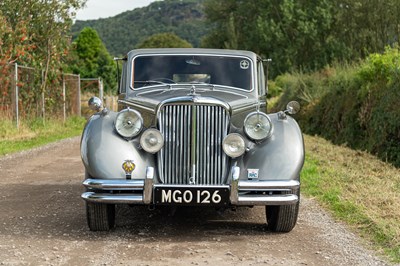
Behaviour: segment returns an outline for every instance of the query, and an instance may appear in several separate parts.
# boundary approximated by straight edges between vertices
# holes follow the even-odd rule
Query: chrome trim
[[[230,115],[225,105],[221,101],[211,98],[213,101],[206,104],[199,104],[193,102],[194,96],[174,98],[166,101],[160,106],[158,113],[158,127],[165,139],[165,143],[163,148],[158,154],[158,169],[161,183],[177,184],[216,185],[223,184],[226,179],[227,156],[222,149],[222,142],[228,131]]]
[[[143,195],[143,203],[146,204],[150,204],[152,200],[153,192],[153,188],[154,172],[154,168],[152,167],[147,167],[146,170],[146,177],[144,182]]]
[[[190,88],[193,84],[191,83],[179,83],[175,84],[161,85],[157,85],[156,84],[157,88],[153,88],[156,86],[149,87],[145,87],[146,89],[142,89],[142,91],[136,93],[136,97],[148,97],[147,94],[152,94],[156,92],[177,91],[181,90],[184,91],[190,91],[189,86]],[[244,97],[247,99],[250,97],[246,94],[241,93],[236,91],[228,91],[224,89],[229,88],[234,88],[232,87],[215,84],[195,84],[196,88],[196,95],[201,95],[202,93],[206,93],[210,91],[215,92],[219,92],[230,93],[228,94]],[[168,86],[168,88],[164,87]]]
[[[191,171],[189,179],[189,184],[194,185],[196,184],[196,160],[197,162],[196,151],[197,146],[196,144],[198,135],[193,133],[197,132],[197,110],[196,106],[192,105],[191,108],[192,117],[191,118],[191,136],[192,134],[191,141],[191,152],[190,156],[191,164]]]
[[[249,206],[253,206],[262,205],[260,206],[269,205],[267,206],[274,205],[288,205],[297,203],[299,199],[297,195],[291,194],[274,194],[272,195],[240,195],[238,199],[238,204],[236,205]]]
[[[298,189],[300,186],[300,182],[297,180],[288,180],[286,181],[239,181],[239,190],[244,191],[256,191],[275,190],[287,190]]]
[[[127,194],[116,194],[102,193],[86,192],[81,195],[83,199],[89,202],[99,203],[118,204],[143,204],[143,196],[141,195]]]
[[[157,114],[158,116],[162,108],[166,105],[197,105],[216,106],[220,106],[224,108],[229,113],[231,109],[229,105],[225,102],[219,100],[215,98],[211,97],[195,95],[193,96],[183,96],[171,98],[165,100],[160,103],[157,108]]]
[[[154,167],[148,167],[146,171],[146,178],[143,180],[122,180],[86,179],[83,183],[85,187],[94,190],[100,190],[100,192],[89,191],[82,194],[81,196],[85,201],[99,203],[122,204],[152,204],[153,200],[153,190],[156,188],[171,187],[184,189],[189,188],[205,189],[212,188],[230,189],[230,194],[229,198],[231,205],[235,206],[272,205],[286,205],[298,203],[299,199],[296,194],[277,194],[272,192],[289,191],[298,189],[300,185],[299,180],[275,181],[239,181],[240,167],[232,167],[231,176],[231,185],[204,185],[172,184],[154,184]],[[113,193],[113,191],[125,191],[125,193]],[[245,194],[251,192],[257,192],[260,194]],[[137,191],[130,193],[127,191]]]
[[[238,204],[238,200],[239,182],[240,168],[238,167],[232,167],[232,178],[231,185],[230,198],[231,204],[236,205]]]
[[[142,190],[144,186],[144,180],[137,180],[133,179],[129,180],[121,179],[116,180],[106,179],[108,180],[102,179],[88,179],[84,180],[83,185],[87,188],[91,189],[104,190]]]

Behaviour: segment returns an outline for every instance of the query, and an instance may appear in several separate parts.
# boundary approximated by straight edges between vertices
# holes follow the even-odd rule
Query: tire
[[[91,231],[107,231],[115,227],[115,204],[111,204],[97,203],[86,202],[86,213],[88,226]],[[92,176],[85,170],[85,179],[92,178]]]
[[[298,189],[296,193],[298,196],[299,200],[297,203],[289,205],[270,206],[266,206],[266,210],[267,228],[269,231],[276,232],[289,232],[296,226],[298,216],[300,200],[300,190]]]
[[[87,222],[89,227],[91,231],[107,231],[115,227],[115,205],[113,204],[96,203],[86,202],[86,206]]]

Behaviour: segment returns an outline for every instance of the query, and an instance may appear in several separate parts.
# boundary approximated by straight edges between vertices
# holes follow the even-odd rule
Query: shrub
[[[346,144],[351,147],[368,151],[400,167],[400,118],[398,104],[400,97],[400,54],[398,48],[387,48],[384,54],[372,54],[365,61],[353,66],[345,65],[338,65],[332,68],[328,67],[321,71],[309,74],[296,73],[279,76],[276,80],[276,84],[283,89],[283,94],[277,105],[280,109],[290,100],[297,100],[301,102],[303,109],[298,118],[303,129],[307,133],[320,135],[338,144]]]

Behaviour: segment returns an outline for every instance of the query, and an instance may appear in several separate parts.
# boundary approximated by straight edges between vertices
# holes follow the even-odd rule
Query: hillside
[[[191,43],[194,47],[198,47],[201,39],[207,32],[205,24],[205,18],[202,5],[203,0],[165,0],[151,3],[149,6],[125,12],[113,17],[103,19],[83,21],[76,21],[72,28],[72,35],[74,39],[84,27],[91,27],[96,30],[110,53],[115,56],[124,54],[148,37],[157,33],[172,32]]]

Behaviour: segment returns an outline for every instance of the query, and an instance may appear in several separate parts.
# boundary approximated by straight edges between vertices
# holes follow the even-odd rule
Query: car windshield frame
[[[250,92],[254,90],[256,82],[254,72],[255,63],[252,58],[245,55],[217,54],[172,54],[166,53],[164,54],[158,53],[156,54],[138,54],[133,57],[131,61],[131,72],[129,85],[131,90],[136,91],[153,87],[178,84],[180,85],[185,84],[208,84],[241,91]],[[203,75],[209,78],[208,82],[176,82],[172,80],[174,76],[183,76],[185,75]],[[147,65],[145,70],[140,73],[137,69],[135,74],[135,67],[139,67],[139,64],[143,64],[145,61]],[[135,77],[139,73],[139,77],[136,81],[145,83],[145,86],[135,86]],[[162,82],[163,78],[169,78],[172,82]],[[164,60],[166,64],[162,64]],[[244,73],[240,74],[241,70]],[[244,74],[246,79],[243,79]],[[248,83],[248,86],[243,85]],[[142,62],[137,60],[143,60]]]

